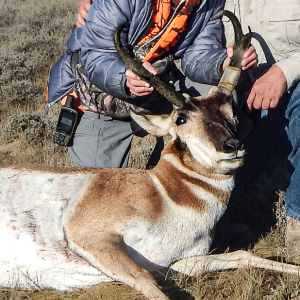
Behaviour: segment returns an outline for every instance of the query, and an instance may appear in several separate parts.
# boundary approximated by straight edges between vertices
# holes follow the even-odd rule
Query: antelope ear
[[[234,116],[232,105],[233,104],[228,103],[224,103],[220,108],[220,111],[223,116],[232,124],[238,125],[238,120],[236,116]]]
[[[164,136],[169,132],[172,125],[172,119],[173,113],[170,115],[160,115],[142,114],[138,114],[132,111],[130,113],[132,118],[144,129],[151,134],[155,135],[156,136]]]

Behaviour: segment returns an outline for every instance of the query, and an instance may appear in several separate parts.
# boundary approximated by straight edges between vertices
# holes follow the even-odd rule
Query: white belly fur
[[[64,236],[64,219],[71,211],[74,205],[83,195],[93,175],[76,173],[70,174],[60,174],[32,171],[24,171],[8,169],[0,169],[0,176],[0,268],[0,286],[18,286],[28,288],[52,288],[65,290],[76,287],[80,288],[111,280],[110,278],[102,274],[83,259],[70,250]]]

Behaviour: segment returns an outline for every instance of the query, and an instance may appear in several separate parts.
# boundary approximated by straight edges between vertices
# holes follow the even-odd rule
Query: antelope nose
[[[243,145],[241,141],[237,139],[234,139],[232,138],[223,143],[222,148],[223,152],[229,153],[234,152],[238,151],[236,150],[241,150],[243,149]]]

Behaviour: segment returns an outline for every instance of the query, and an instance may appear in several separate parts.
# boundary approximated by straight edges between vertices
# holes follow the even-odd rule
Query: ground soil
[[[69,300],[73,299],[84,300],[146,300],[146,298],[129,286],[116,282],[110,283],[102,283],[86,289],[69,292],[61,292],[53,290],[42,290],[38,291],[28,290],[14,290],[12,291],[6,288],[0,288],[0,300],[21,300],[25,299],[40,300]],[[173,300],[186,300],[195,299],[192,295],[178,288],[178,287],[174,282],[161,279],[158,282],[164,293],[165,293]]]

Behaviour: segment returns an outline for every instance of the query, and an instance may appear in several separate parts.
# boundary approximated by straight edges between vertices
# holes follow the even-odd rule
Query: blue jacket
[[[113,41],[113,34],[118,26],[126,22],[130,22],[130,26],[121,34],[121,41],[126,48],[131,49],[150,30],[152,17],[154,0],[95,0],[88,14],[85,26],[74,31],[66,44],[71,51],[80,51],[79,60],[85,64],[85,71],[91,82],[106,93],[125,100],[133,97],[127,95],[125,91],[125,74],[127,67],[120,59],[116,51]],[[210,21],[210,17],[224,7],[224,0],[202,0],[200,6],[192,16],[186,29],[175,46],[169,51],[175,59],[181,58],[183,72],[193,81],[216,85],[221,77],[220,67],[226,56],[226,50],[222,45],[222,34],[221,19]],[[51,72],[49,86],[49,102],[56,100],[58,96],[74,88],[73,76],[70,66],[70,56],[66,53],[60,59],[53,68]],[[64,91],[60,90],[64,85]]]

